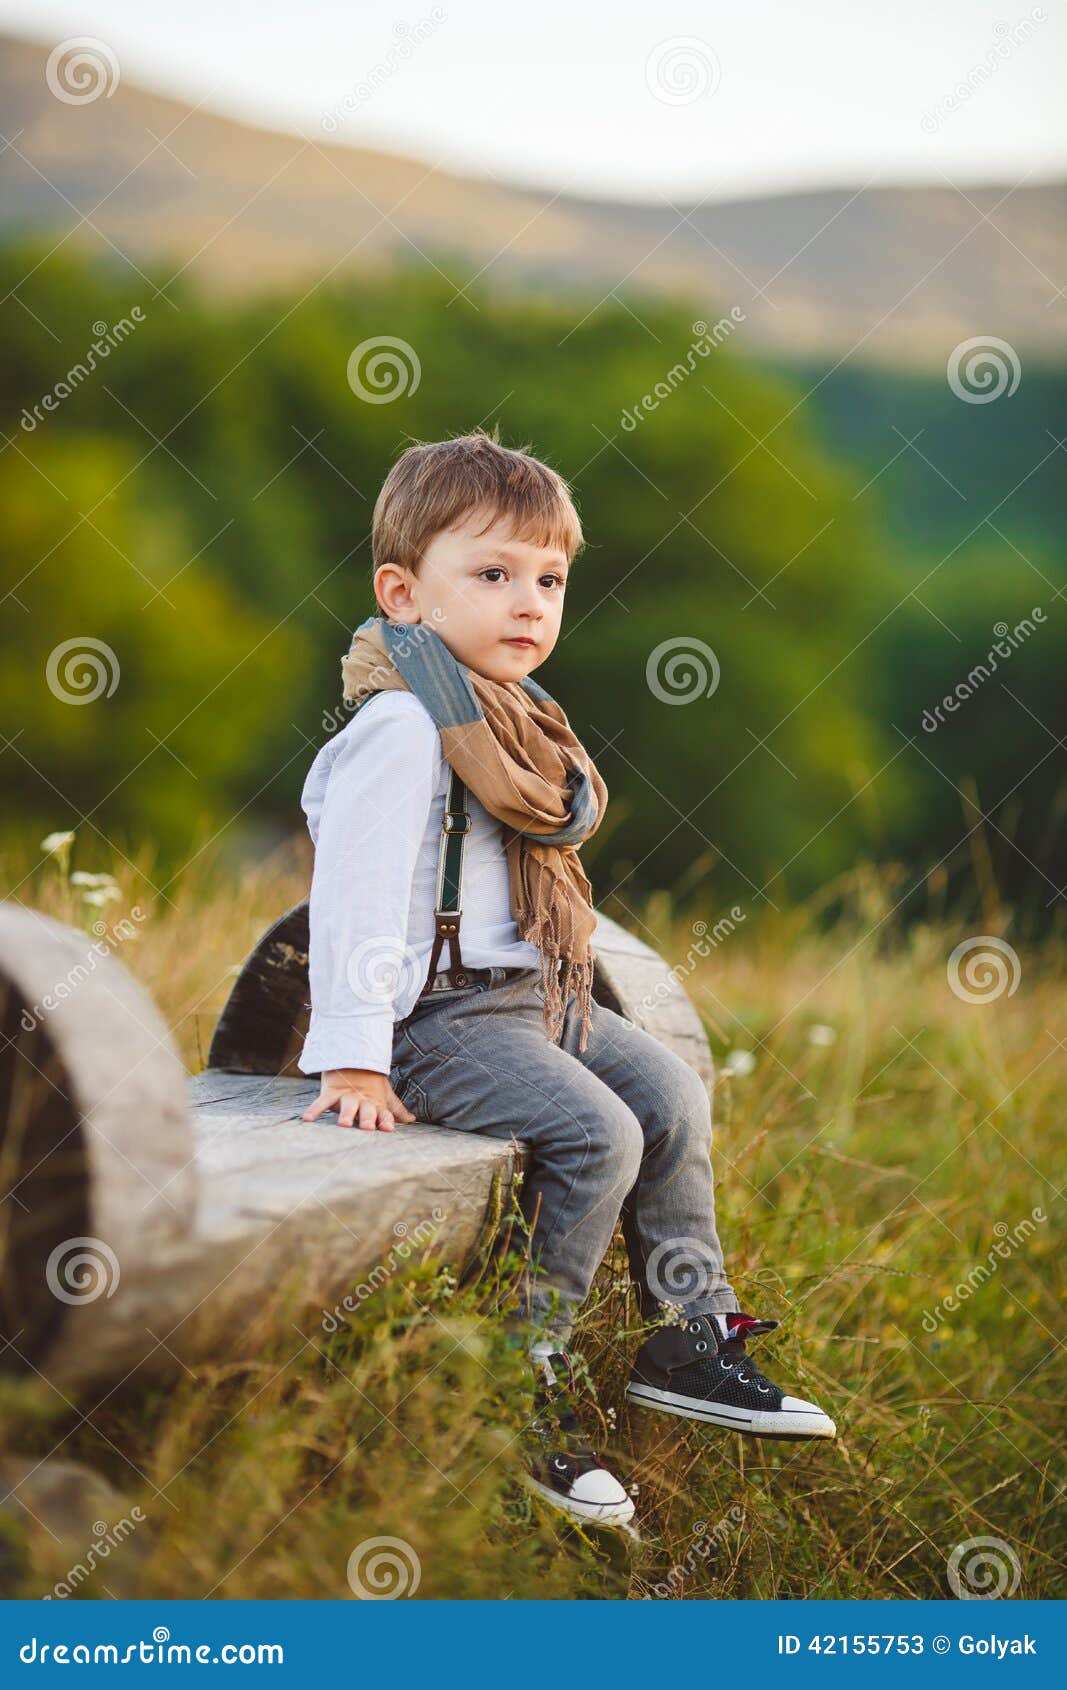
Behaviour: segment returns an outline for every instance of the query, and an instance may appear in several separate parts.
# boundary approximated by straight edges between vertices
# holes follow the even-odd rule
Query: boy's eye
[[[500,566],[488,566],[479,571],[479,577],[501,576],[504,572]],[[566,584],[563,577],[557,574],[548,574],[541,577],[540,581],[549,581],[559,588]]]

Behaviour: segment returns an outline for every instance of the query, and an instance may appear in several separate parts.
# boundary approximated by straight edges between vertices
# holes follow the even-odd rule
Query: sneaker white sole
[[[836,1435],[836,1424],[820,1410],[813,1408],[799,1410],[751,1411],[728,1405],[722,1405],[669,1392],[641,1383],[630,1382],[625,1391],[626,1398],[643,1406],[712,1424],[726,1429],[757,1436],[795,1440],[810,1439],[833,1439]]]
[[[524,1474],[523,1483],[547,1502],[579,1523],[588,1524],[620,1525],[627,1524],[633,1517],[636,1508],[632,1499],[628,1497],[622,1502],[617,1504],[596,1504],[563,1497],[558,1491],[542,1484],[530,1476]]]

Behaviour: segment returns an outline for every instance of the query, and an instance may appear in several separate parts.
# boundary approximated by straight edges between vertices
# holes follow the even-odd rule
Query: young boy
[[[301,798],[316,849],[310,901],[311,1022],[298,1066],[322,1082],[304,1121],[336,1108],[340,1125],[381,1132],[416,1120],[525,1142],[523,1197],[536,1269],[528,1289],[529,1349],[543,1379],[531,1481],[546,1499],[576,1518],[622,1524],[633,1514],[633,1502],[581,1435],[566,1341],[620,1218],[643,1316],[658,1318],[662,1300],[681,1305],[681,1323],[659,1325],[638,1349],[626,1397],[639,1405],[753,1435],[832,1439],[835,1424],[815,1405],[786,1395],[753,1366],[744,1340],[776,1325],[741,1313],[727,1278],[715,1223],[709,1096],[697,1072],[662,1043],[591,999],[593,902],[576,848],[601,822],[607,797],[603,781],[557,703],[529,675],[548,658],[559,639],[568,574],[583,537],[566,484],[550,467],[481,433],[405,450],[385,480],[373,519],[374,588],[381,615],[360,625],[341,669],[357,714],[317,755]]]

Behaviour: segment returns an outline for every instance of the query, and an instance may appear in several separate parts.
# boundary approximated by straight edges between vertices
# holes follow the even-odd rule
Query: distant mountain
[[[750,354],[855,361],[942,369],[951,349],[970,336],[999,336],[1020,354],[1060,361],[1067,355],[1062,288],[1067,270],[1067,183],[970,188],[847,187],[701,205],[614,202],[534,191],[436,169],[416,160],[254,126],[145,91],[121,76],[108,94],[75,103],[56,97],[45,78],[50,46],[0,37],[0,91],[8,146],[0,156],[0,234],[73,241],[116,264],[163,266],[205,290],[230,293],[278,287],[304,288],[392,265],[437,264],[461,284],[583,296],[614,293],[639,313],[641,292],[683,292],[710,322],[737,306],[746,316],[734,332]]]

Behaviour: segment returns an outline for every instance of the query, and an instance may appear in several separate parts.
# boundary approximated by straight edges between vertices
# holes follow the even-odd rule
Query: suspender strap
[[[435,905],[435,932],[424,989],[431,984],[437,971],[443,945],[447,941],[449,949],[449,971],[453,984],[459,986],[468,983],[463,968],[459,942],[461,915],[463,842],[473,823],[466,809],[467,788],[454,769],[450,769],[449,786],[443,818],[439,851],[437,889]]]
[[[434,918],[435,930],[425,987],[431,984],[437,971],[443,945],[447,941],[449,949],[449,973],[455,986],[467,985],[468,977],[463,967],[459,941],[461,914],[463,842],[473,823],[466,807],[468,789],[451,766],[440,841]],[[357,711],[382,689],[374,689],[355,707]]]

